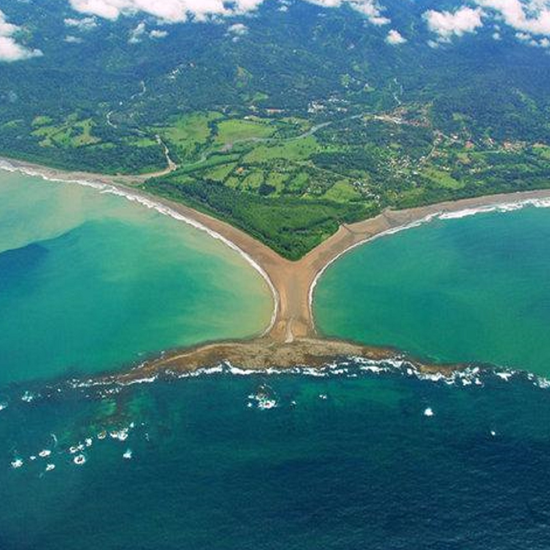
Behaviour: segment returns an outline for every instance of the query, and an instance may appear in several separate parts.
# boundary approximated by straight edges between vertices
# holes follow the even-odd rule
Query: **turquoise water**
[[[76,185],[48,182],[20,175],[0,173],[0,361],[0,383],[95,372],[118,368],[166,349],[214,339],[250,336],[266,328],[271,318],[272,298],[264,280],[239,255],[211,237],[182,223],[114,196]]]
[[[372,364],[358,359],[343,362],[316,373],[248,375],[228,366],[213,374],[128,386],[88,387],[65,376],[115,368],[157,349],[212,338],[252,334],[268,322],[271,303],[263,282],[238,256],[212,239],[160,215],[96,191],[15,176],[0,178],[0,465],[0,550],[295,550],[402,550],[417,549],[450,550],[547,550],[550,537],[550,404],[548,383],[532,375],[476,370],[443,381],[424,379],[405,365]],[[381,340],[435,356],[515,357],[520,366],[545,365],[547,247],[550,234],[550,212],[526,210],[517,213],[435,223],[358,249],[331,268],[317,290],[316,309],[324,328],[369,341],[378,329]]]
[[[461,219],[438,221],[369,243],[350,252],[329,268],[318,284],[315,296],[315,314],[320,329],[325,333],[377,345],[392,345],[416,355],[441,361],[486,362],[550,375],[550,340],[547,335],[550,324],[550,210],[530,207],[519,211],[478,215]]]

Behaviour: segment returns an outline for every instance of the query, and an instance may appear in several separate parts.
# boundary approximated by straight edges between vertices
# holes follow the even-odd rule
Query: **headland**
[[[374,348],[347,342],[324,339],[317,331],[312,310],[312,301],[316,282],[329,265],[348,251],[368,241],[428,222],[436,218],[455,217],[484,211],[515,209],[522,206],[550,201],[550,190],[530,191],[477,197],[402,210],[387,210],[375,217],[354,224],[342,225],[336,233],[298,261],[287,260],[265,245],[241,230],[225,222],[181,204],[146,193],[137,187],[149,176],[111,176],[78,172],[67,172],[9,159],[0,159],[0,168],[15,170],[49,179],[97,186],[104,191],[119,194],[179,219],[208,232],[242,254],[266,279],[274,298],[274,312],[271,324],[261,336],[249,341],[212,343],[186,350],[176,350],[159,359],[148,362],[139,368],[118,376],[122,378],[144,376],[164,370],[192,370],[226,361],[248,368],[265,369],[273,367],[288,368],[293,366],[326,364],[331,358],[360,355],[379,360],[399,356],[398,350]],[[449,367],[428,365],[410,359],[422,370],[448,370]]]

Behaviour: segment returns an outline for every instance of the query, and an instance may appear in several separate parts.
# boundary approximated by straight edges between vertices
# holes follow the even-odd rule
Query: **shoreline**
[[[264,338],[248,340],[233,340],[208,343],[173,351],[159,358],[144,362],[133,368],[122,372],[112,372],[78,383],[85,386],[116,384],[122,386],[127,386],[156,381],[160,378],[168,378],[184,376],[197,376],[205,372],[220,372],[225,368],[242,375],[250,374],[294,372],[298,369],[311,369],[311,373],[317,370],[329,368],[341,361],[347,362],[361,360],[378,366],[387,365],[407,367],[420,374],[451,376],[455,373],[462,372],[472,365],[460,364],[435,364],[402,353],[397,349],[369,346],[345,340],[331,339],[302,339],[289,343],[280,343]]]
[[[318,334],[315,324],[313,308],[314,294],[319,280],[331,265],[348,252],[373,240],[426,224],[438,219],[454,219],[482,213],[514,211],[529,206],[550,207],[550,189],[498,194],[445,202],[403,210],[386,210],[377,216],[357,223],[342,225],[335,234],[297,261],[293,262],[283,258],[267,246],[230,224],[176,202],[136,189],[135,185],[144,182],[148,176],[109,176],[76,172],[66,172],[23,162],[0,158],[0,169],[23,173],[49,180],[94,187],[100,191],[117,195],[174,218],[207,233],[240,254],[265,280],[273,296],[274,309],[270,324],[261,336],[232,342],[221,342],[199,345],[186,350],[174,350],[165,356],[130,372],[119,374],[121,379],[133,372],[149,372],[152,364],[154,369],[166,370],[171,363],[178,364],[178,369],[195,370],[198,360],[220,362],[238,359],[244,363],[240,367],[272,368],[274,358],[287,366],[330,361],[336,357],[366,354],[377,357],[382,353],[386,360],[390,358],[388,351],[349,342],[328,339]],[[398,356],[397,350],[392,350],[391,357]],[[446,368],[432,365],[431,369]],[[182,360],[187,363],[187,367],[181,364]]]
[[[417,209],[424,209],[440,207],[451,205],[459,207],[463,201],[484,201],[478,205],[473,205],[468,208],[442,209],[402,225],[397,225],[352,244],[334,257],[323,266],[316,275],[311,285],[309,293],[309,307],[313,318],[313,309],[314,294],[318,283],[326,271],[337,261],[347,254],[360,247],[382,238],[394,235],[398,233],[423,226],[437,220],[446,220],[459,219],[480,214],[505,213],[519,210],[527,207],[550,208],[550,190],[542,190],[483,196],[476,198],[453,201],[420,207]],[[508,198],[515,195],[522,196],[516,201],[501,201],[500,199]],[[368,222],[377,218],[373,218],[347,226],[352,227],[368,223]],[[387,211],[390,212],[407,212],[414,209],[399,211]],[[499,199],[495,202],[489,202],[489,199]]]
[[[159,214],[171,217],[207,234],[239,254],[264,280],[271,294],[273,301],[273,311],[268,327],[259,333],[261,338],[269,333],[275,323],[279,306],[279,296],[269,276],[262,267],[247,253],[236,244],[212,228],[181,212],[178,204],[144,192],[128,184],[119,183],[110,179],[119,177],[89,173],[68,172],[0,157],[0,171],[23,174],[32,177],[38,177],[46,181],[65,183],[70,183],[92,188],[102,193],[106,193],[121,197],[131,202],[136,202],[146,208],[156,210]],[[94,179],[83,179],[80,175],[86,175]],[[123,178],[132,178],[132,176],[119,176]],[[212,222],[219,221],[212,218]],[[137,179],[144,176],[136,176]]]

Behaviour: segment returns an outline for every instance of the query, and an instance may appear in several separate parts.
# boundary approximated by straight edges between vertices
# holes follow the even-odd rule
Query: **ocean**
[[[316,288],[314,309],[319,328],[323,333],[377,345],[390,345],[420,357],[440,362],[478,362],[532,371],[542,375],[550,375],[550,340],[546,337],[550,324],[550,209],[529,206],[509,212],[487,213],[445,220],[437,219],[421,226],[379,239],[351,251],[327,269]]]
[[[115,390],[65,389],[41,395],[24,387],[12,391],[0,418],[0,546],[3,550],[114,549],[357,549],[547,549],[550,542],[550,391],[519,375],[508,381],[490,372],[454,382],[421,380],[403,371],[378,373],[346,365],[346,374],[243,376],[227,372]]]
[[[543,273],[544,235],[550,232],[550,212],[532,209],[438,222],[376,241],[351,253],[332,266],[318,285],[314,304],[323,330],[370,342],[376,338],[414,351],[439,358],[468,357],[480,351],[479,360],[513,365],[517,370],[472,365],[466,372],[446,377],[421,375],[405,362],[373,363],[360,359],[344,359],[319,371],[306,368],[289,373],[248,374],[228,364],[195,375],[127,386],[92,386],[78,381],[98,369],[119,369],[140,354],[147,340],[147,351],[209,338],[254,334],[269,322],[269,294],[250,266],[207,236],[116,197],[13,175],[1,180],[13,182],[9,212],[22,222],[18,230],[6,231],[6,217],[0,217],[0,238],[7,253],[35,245],[46,248],[15,275],[5,267],[0,268],[0,304],[7,290],[16,297],[2,313],[2,350],[19,350],[1,358],[4,379],[0,385],[0,549],[240,550],[317,549],[548,549],[550,545],[550,384],[544,377],[544,342],[538,342],[546,317]],[[109,327],[115,331],[120,318],[129,320],[125,330],[142,331],[133,322],[151,315],[149,329],[157,336],[142,341],[143,331],[128,338],[118,361],[106,350],[124,331],[88,343],[83,361],[68,368],[64,358],[72,357],[53,336],[38,352],[28,345],[34,334],[10,329],[9,319],[25,318],[30,303],[48,304],[49,282],[56,264],[58,275],[78,269],[71,277],[74,297],[85,281],[84,294],[107,281],[126,295],[114,309],[105,303],[119,292],[93,291],[98,310],[72,317],[69,330],[86,332],[89,322],[104,311],[122,311]],[[456,329],[441,331],[449,342],[437,346],[416,326],[431,319],[419,310],[411,322],[412,307],[436,307],[431,294],[420,300],[424,282],[414,273],[415,258],[424,260],[424,275],[441,285],[433,293],[450,293],[451,269],[460,267],[456,300],[440,298],[442,324]],[[149,308],[139,289],[161,292],[154,280],[166,276],[174,309]],[[452,311],[470,296],[478,329],[468,328],[468,339],[457,330]],[[506,309],[487,305],[484,288],[491,273],[495,278],[493,305],[510,281],[523,281],[522,290],[512,288]],[[523,324],[515,332],[517,343],[493,344],[503,324],[493,316],[504,311]],[[98,277],[93,286],[86,277],[98,262],[106,269],[118,257],[126,258],[116,277]],[[385,317],[374,307],[368,286],[377,291],[378,308],[386,297],[392,313]],[[69,325],[56,319],[39,326],[60,336]],[[126,287],[129,266],[142,269],[138,284]],[[522,340],[530,328],[540,347],[532,351]],[[79,254],[70,255],[70,241],[76,230]],[[61,256],[46,268],[40,254]],[[28,205],[39,225],[24,223]],[[136,314],[131,303],[136,299],[148,314]],[[126,256],[143,250],[136,266]],[[81,214],[71,206],[81,192]],[[57,212],[55,219],[39,218],[44,211]],[[28,196],[16,201],[20,184]],[[165,340],[155,339],[167,329],[173,330]],[[266,300],[259,310],[253,309],[257,299]],[[47,366],[34,362],[41,352]],[[391,285],[401,299],[391,300]],[[221,292],[229,280],[231,295]],[[402,262],[414,270],[407,277]],[[469,277],[469,268],[475,268],[478,277]],[[201,321],[199,331],[188,319]],[[225,281],[216,282],[220,268]],[[57,308],[66,307],[65,294]],[[491,333],[490,346],[482,337]]]
[[[115,196],[73,184],[44,181],[24,175],[0,173],[0,352],[0,383],[107,371],[138,363],[152,354],[171,348],[215,339],[247,337],[259,333],[269,325],[272,312],[272,297],[264,279],[238,254],[205,233],[157,212]],[[212,315],[219,311],[228,311],[229,315]]]

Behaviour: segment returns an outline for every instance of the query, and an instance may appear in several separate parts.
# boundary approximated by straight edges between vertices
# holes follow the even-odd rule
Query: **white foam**
[[[127,449],[123,455],[123,458],[127,460],[128,460],[132,459],[133,455],[133,453],[131,449]]]
[[[36,397],[35,394],[29,391],[25,391],[22,397],[21,398],[22,401],[26,403],[31,403],[35,398]]]
[[[80,452],[84,450],[85,446],[82,444],[77,444],[79,445],[71,446],[69,449],[70,454],[75,454]]]
[[[24,464],[24,462],[22,459],[18,458],[15,459],[15,460],[11,462],[11,466],[13,469],[17,469],[21,468]]]
[[[141,378],[132,380],[124,384],[127,386],[143,384],[150,384],[155,382],[159,379],[157,375],[154,376]]]
[[[273,391],[268,386],[262,385],[259,389],[257,393],[248,396],[249,401],[248,406],[256,405],[258,409],[263,410],[268,410],[273,409],[278,407],[278,402],[275,396]]]
[[[111,431],[109,434],[112,439],[116,439],[122,442],[126,440],[129,436],[129,432],[128,428],[123,428],[125,429]]]
[[[338,363],[330,363],[317,367],[311,367],[300,365],[290,368],[248,369],[237,367],[226,361],[215,366],[203,368],[188,372],[179,372],[168,370],[163,372],[163,379],[169,378],[175,380],[215,375],[256,376],[290,376],[294,375],[324,378],[340,376],[352,378],[371,375],[379,376],[386,375],[396,375],[405,376],[428,382],[465,387],[484,387],[489,377],[496,377],[500,379],[509,380],[513,377],[525,377],[536,386],[543,389],[550,389],[550,380],[519,371],[496,369],[486,367],[472,366],[448,372],[425,373],[420,370],[404,356],[396,354],[393,358],[377,360],[356,356],[343,357]],[[115,386],[117,392],[123,390],[125,383],[112,379],[94,383],[93,385],[102,387],[101,396],[111,394],[109,387]],[[111,437],[118,439],[118,432],[112,432]],[[72,387],[83,387],[79,383],[73,382]],[[253,400],[250,395],[248,400]]]
[[[427,417],[432,417],[434,416],[434,412],[432,408],[429,407],[425,409],[423,414]]]
[[[272,399],[260,399],[258,402],[258,408],[262,410],[269,410],[277,407],[278,405],[276,400]]]
[[[490,206],[483,206],[485,207],[472,208],[454,212],[442,213],[439,217],[439,219],[444,220],[460,219],[472,216],[479,214],[495,212],[496,207]]]
[[[440,214],[438,217],[443,220],[459,219],[476,215],[481,214],[497,212],[504,213],[517,211],[529,206],[537,208],[550,208],[550,199],[546,198],[535,198],[533,199],[526,199],[498,204],[487,205],[474,208],[466,209],[454,212],[448,212]]]
[[[74,464],[78,465],[82,465],[86,463],[86,458],[84,455],[80,454],[81,455],[77,455],[73,460]]]
[[[542,378],[538,377],[535,383],[539,388],[544,389],[550,389],[550,380],[549,380],[545,378]]]

